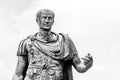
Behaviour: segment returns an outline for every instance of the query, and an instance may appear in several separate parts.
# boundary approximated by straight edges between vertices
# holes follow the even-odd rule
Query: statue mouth
[[[50,27],[50,24],[46,23],[42,25],[44,25],[44,27]]]

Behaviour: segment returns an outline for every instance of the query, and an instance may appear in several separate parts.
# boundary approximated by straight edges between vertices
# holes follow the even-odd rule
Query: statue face
[[[37,19],[37,22],[40,28],[46,30],[50,30],[52,25],[53,25],[54,21],[54,17],[52,13],[48,12],[42,12],[40,17],[41,18]]]

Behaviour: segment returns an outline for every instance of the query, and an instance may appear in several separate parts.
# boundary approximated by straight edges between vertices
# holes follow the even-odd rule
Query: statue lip
[[[46,22],[42,25],[46,26],[50,26],[49,22]]]

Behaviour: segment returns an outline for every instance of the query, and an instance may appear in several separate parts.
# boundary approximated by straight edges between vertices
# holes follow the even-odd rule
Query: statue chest
[[[48,51],[49,52],[53,53],[54,54],[53,52],[57,52],[55,54],[59,53],[60,52],[60,48],[59,43],[56,43],[54,46],[53,44],[47,45],[43,45],[36,43],[35,42],[36,46],[35,48],[35,45],[29,45],[28,52],[28,59],[29,63],[26,75],[27,75],[26,78],[28,78],[30,80],[62,80],[63,76],[63,62],[59,60],[53,59],[53,58],[49,56],[44,54],[44,49]],[[39,50],[42,46],[43,51]]]

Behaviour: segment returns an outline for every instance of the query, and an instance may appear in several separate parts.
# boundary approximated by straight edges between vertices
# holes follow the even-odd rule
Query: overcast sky
[[[17,58],[16,54],[19,42],[23,39],[32,34],[39,31],[39,29],[35,21],[35,16],[37,11],[41,9],[46,8],[53,10],[55,13],[55,22],[53,26],[52,30],[57,33],[61,33],[60,32],[69,34],[69,35],[73,41],[76,46],[77,49],[80,57],[85,56],[88,52],[89,54],[90,52],[94,59],[94,64],[92,68],[85,73],[83,74],[78,73],[73,67],[73,72],[74,80],[120,80],[120,49],[120,1],[118,0],[0,0],[0,46],[0,80],[11,80],[13,75],[15,71],[16,66]]]

